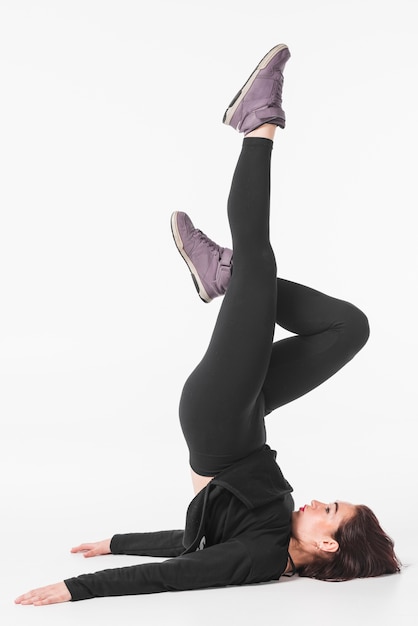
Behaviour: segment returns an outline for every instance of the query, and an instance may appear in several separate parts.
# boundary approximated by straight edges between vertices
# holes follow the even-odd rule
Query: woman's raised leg
[[[281,107],[282,71],[290,55],[286,45],[279,45],[267,53],[226,111],[223,121],[245,134],[232,182],[228,202],[228,216],[234,248],[234,271],[217,319],[208,348],[203,358],[185,383],[180,402],[180,421],[189,448],[192,470],[204,476],[212,476],[265,444],[263,387],[270,361],[276,313],[276,262],[269,238],[271,153],[276,126],[285,126],[284,113]],[[187,221],[179,222],[179,214],[174,214],[173,234],[178,248],[192,271],[199,247],[199,237],[189,236]]]
[[[226,294],[222,303],[209,345],[204,357],[185,383],[180,402],[180,420],[190,451],[191,466],[197,474],[212,476],[240,458],[245,456],[265,443],[265,432],[263,420],[264,408],[261,392],[270,361],[276,314],[276,263],[269,239],[270,165],[273,141],[262,137],[253,136],[244,139],[241,151],[234,174],[228,202],[228,214],[234,246],[234,271]]]

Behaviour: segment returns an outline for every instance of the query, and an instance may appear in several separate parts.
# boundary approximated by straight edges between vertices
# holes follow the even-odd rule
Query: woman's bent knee
[[[347,303],[347,315],[345,321],[345,329],[351,348],[355,353],[362,349],[362,348],[368,341],[370,334],[370,328],[367,316],[357,307],[351,304]]]

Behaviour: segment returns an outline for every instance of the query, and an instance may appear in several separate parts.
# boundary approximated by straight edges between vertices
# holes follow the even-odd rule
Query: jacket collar
[[[211,481],[210,485],[218,485],[228,490],[238,498],[250,509],[256,508],[292,492],[293,488],[284,477],[276,461],[277,453],[267,445],[239,461],[220,473]]]

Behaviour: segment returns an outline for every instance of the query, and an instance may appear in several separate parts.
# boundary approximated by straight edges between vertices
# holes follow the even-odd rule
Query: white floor
[[[215,623],[224,626],[237,622],[246,626],[259,623],[263,620],[280,623],[285,620],[297,624],[311,623],[318,626],[330,616],[343,626],[348,626],[355,623],[364,626],[371,624],[413,626],[416,622],[416,596],[417,572],[408,571],[396,581],[386,579],[378,580],[358,581],[330,587],[317,582],[299,579],[249,588],[237,588],[118,598],[108,598],[84,602],[38,608],[28,607],[19,607],[2,611],[3,622],[17,626],[23,625],[76,624],[82,626],[100,622],[104,626],[120,623],[128,626],[140,623],[161,626],[167,624],[193,626],[197,623],[208,626]]]
[[[0,621],[3,626],[119,624],[193,625],[273,623],[414,626],[418,623],[417,461],[416,450],[417,259],[416,248],[417,45],[418,5],[410,0],[265,0],[260,6],[246,0],[140,0],[1,0],[0,5],[0,172],[0,492],[1,572]],[[331,381],[268,418],[269,443],[278,451],[279,463],[293,487],[296,507],[316,498],[369,504],[393,539],[405,567],[399,576],[339,584],[296,579],[254,587],[104,599],[39,608],[16,606],[13,598],[29,589],[82,573],[141,561],[135,558],[105,557],[87,561],[68,552],[72,546],[119,533],[182,527],[191,492],[186,451],[177,420],[177,403],[184,380],[206,348],[220,303],[202,305],[172,241],[168,220],[172,210],[187,210],[200,228],[223,245],[231,245],[225,210],[230,181],[242,138],[220,123],[226,106],[266,50],[284,41],[292,51],[285,77],[286,130],[278,134],[273,154],[271,235],[281,275],[355,303],[368,314],[372,332],[366,348]]]

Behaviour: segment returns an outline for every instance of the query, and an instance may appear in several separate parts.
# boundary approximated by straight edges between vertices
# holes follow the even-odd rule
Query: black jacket
[[[234,585],[242,585],[279,579],[287,567],[292,512],[295,504],[291,495],[292,488],[283,476],[276,462],[276,452],[266,446],[220,473],[190,502],[187,514],[185,530],[177,530],[116,535],[111,539],[111,553],[116,554],[125,554],[156,557],[175,557],[164,561],[105,570],[64,580],[74,601],[95,597],[152,593]]]

